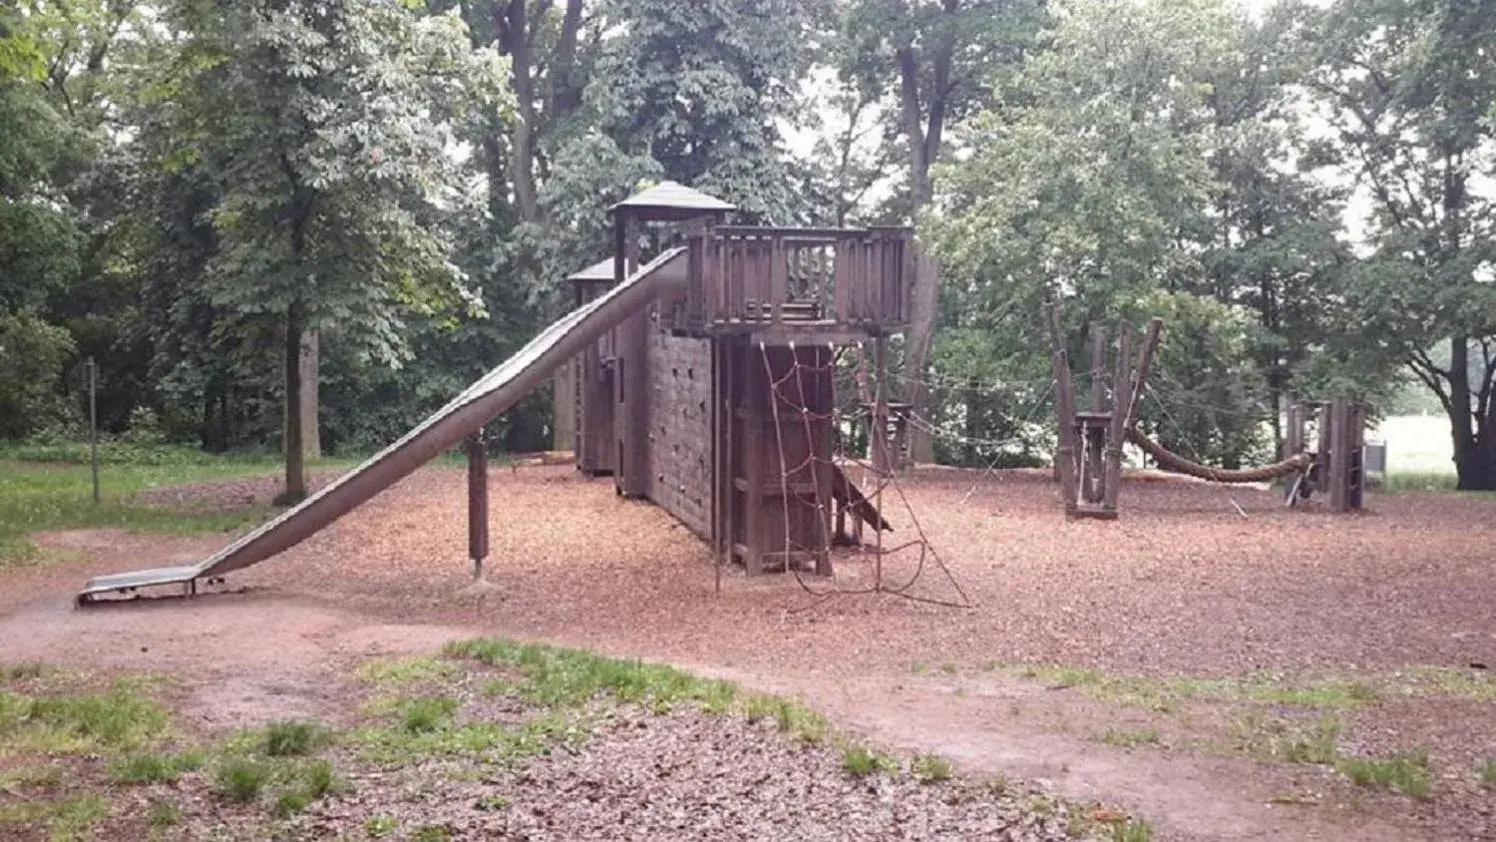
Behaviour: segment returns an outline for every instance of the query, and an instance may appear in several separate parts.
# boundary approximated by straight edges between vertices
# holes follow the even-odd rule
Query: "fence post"
[[[99,468],[98,445],[97,404],[96,398],[97,388],[97,366],[94,357],[90,356],[87,361],[89,401],[90,437],[90,455],[92,482],[92,502],[97,506],[101,502]]]

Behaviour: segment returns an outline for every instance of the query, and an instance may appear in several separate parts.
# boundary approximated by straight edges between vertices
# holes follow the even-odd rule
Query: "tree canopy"
[[[303,453],[369,450],[395,437],[566,308],[563,277],[607,254],[607,207],[647,183],[668,177],[734,202],[747,220],[785,224],[916,224],[923,252],[900,378],[940,459],[969,465],[1032,461],[1047,450],[1048,367],[1039,312],[1044,299],[1062,300],[1072,357],[1087,359],[1092,324],[1164,316],[1167,338],[1141,422],[1173,449],[1230,466],[1268,456],[1289,401],[1359,393],[1385,410],[1416,392],[1447,415],[1462,487],[1496,486],[1496,4],[1455,0],[1288,0],[1251,11],[1228,0],[813,0],[245,0],[18,0],[0,10],[0,438],[78,436],[82,361],[99,360],[101,420],[112,435],[149,422],[167,439],[211,449],[266,448],[286,453],[288,498],[304,493]],[[537,396],[499,422],[499,447],[547,447],[556,421],[550,401]]]

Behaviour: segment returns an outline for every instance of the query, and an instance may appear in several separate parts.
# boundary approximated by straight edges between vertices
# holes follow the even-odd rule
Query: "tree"
[[[1488,114],[1496,92],[1496,2],[1456,0],[1339,0],[1321,14],[1306,36],[1318,50],[1319,65],[1306,80],[1334,134],[1327,158],[1356,180],[1371,207],[1365,236],[1373,253],[1353,272],[1349,314],[1361,357],[1370,363],[1380,358],[1404,364],[1436,396],[1449,418],[1460,489],[1496,489],[1496,256],[1496,198],[1488,180],[1496,174],[1496,134]],[[1443,359],[1434,350],[1440,344],[1449,350]]]
[[[908,183],[904,219],[917,224],[932,197],[931,168],[943,152],[947,126],[991,102],[994,91],[1023,64],[1043,20],[1041,0],[855,0],[846,6],[842,28],[845,37],[839,62],[842,75],[865,92],[898,103],[890,112],[891,138],[902,143],[907,163]],[[940,276],[936,262],[922,254],[915,273],[904,362],[907,397],[917,415],[928,411],[924,384],[939,310]],[[930,445],[925,436],[915,435],[916,460],[929,460]]]
[[[173,127],[181,147],[172,160],[198,169],[211,180],[217,199],[209,213],[217,246],[202,271],[210,304],[234,318],[241,331],[263,331],[273,323],[283,349],[286,475],[283,502],[306,496],[301,402],[303,338],[311,331],[330,329],[377,359],[397,364],[407,354],[406,319],[449,312],[454,306],[481,307],[466,276],[450,261],[454,241],[446,218],[464,211],[477,191],[466,162],[453,153],[456,125],[493,109],[509,109],[502,60],[490,51],[471,49],[462,21],[452,15],[422,16],[397,0],[325,2],[259,0],[227,7],[184,3],[177,7],[179,30],[188,34],[172,67],[190,66],[192,76],[178,88]]]

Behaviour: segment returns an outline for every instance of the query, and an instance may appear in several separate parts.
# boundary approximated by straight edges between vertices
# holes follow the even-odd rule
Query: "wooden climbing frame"
[[[1285,502],[1292,507],[1309,498],[1316,492],[1325,492],[1329,508],[1336,512],[1347,512],[1363,508],[1365,481],[1364,457],[1367,405],[1352,398],[1341,397],[1327,402],[1293,404],[1288,410],[1285,432],[1286,448],[1289,458],[1307,456],[1304,467],[1285,484]],[[1316,449],[1308,450],[1308,427],[1311,413],[1315,420]]]
[[[1059,444],[1056,459],[1067,516],[1115,519],[1121,480],[1122,445],[1136,421],[1138,407],[1161,338],[1162,320],[1150,320],[1137,354],[1133,355],[1132,330],[1125,321],[1119,322],[1116,333],[1116,351],[1110,384],[1106,383],[1107,331],[1103,325],[1091,326],[1090,408],[1084,412],[1077,412],[1068,356],[1064,346],[1057,305],[1051,303],[1046,307],[1059,418]]]

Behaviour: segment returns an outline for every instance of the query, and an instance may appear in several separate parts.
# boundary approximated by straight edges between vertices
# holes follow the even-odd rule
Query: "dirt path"
[[[193,724],[220,730],[290,717],[338,722],[351,666],[368,657],[429,652],[449,640],[508,631],[499,619],[470,612],[471,622],[461,625],[393,623],[331,607],[320,601],[273,593],[218,594],[191,601],[173,600],[74,611],[66,594],[45,594],[0,616],[1,659],[36,660],[113,670],[172,674],[180,680],[184,713]],[[1014,705],[1044,705],[1043,690],[1025,682],[1009,682],[977,695],[962,695],[892,676],[856,680],[801,674],[767,674],[701,663],[676,663],[704,675],[729,679],[755,690],[799,696],[843,725],[893,749],[942,753],[970,773],[1032,779],[1072,800],[1123,804],[1154,822],[1158,839],[1223,840],[1285,839],[1416,840],[1407,830],[1356,816],[1328,820],[1299,808],[1269,805],[1273,793],[1243,761],[1110,749],[1079,739],[1038,731],[1011,712]]]

